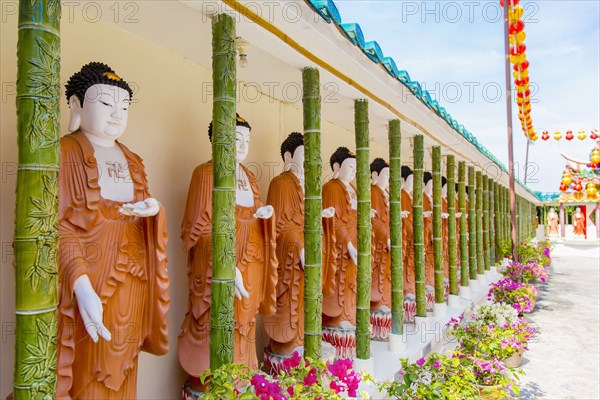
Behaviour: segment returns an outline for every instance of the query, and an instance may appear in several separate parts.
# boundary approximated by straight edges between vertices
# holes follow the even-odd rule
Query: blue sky
[[[506,118],[505,99],[500,89],[504,87],[503,15],[498,1],[413,1],[335,0],[344,22],[359,22],[367,41],[376,40],[386,56],[394,58],[399,69],[406,69],[413,80],[421,82],[448,111],[502,161],[507,164]],[[600,128],[600,0],[549,1],[523,1],[527,52],[530,63],[530,79],[532,83],[532,118],[539,135],[546,129],[552,134],[556,130],[588,130]],[[559,153],[564,152],[576,158],[587,159],[594,142],[589,139],[583,140],[537,141],[530,149],[530,168],[528,184],[534,190],[557,192],[565,162]],[[520,170],[519,177],[523,180],[526,142],[514,109],[513,116],[515,159]]]

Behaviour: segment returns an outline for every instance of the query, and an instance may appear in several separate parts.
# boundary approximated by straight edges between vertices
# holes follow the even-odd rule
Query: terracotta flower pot
[[[503,398],[502,393],[503,389],[502,385],[487,386],[481,385],[476,385],[479,392],[480,398],[486,400],[495,400]]]
[[[507,367],[513,368],[517,368],[521,366],[523,355],[523,349],[519,349],[511,356],[503,360],[503,364]]]

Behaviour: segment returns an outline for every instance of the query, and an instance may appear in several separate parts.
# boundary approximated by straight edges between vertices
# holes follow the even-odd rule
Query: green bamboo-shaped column
[[[476,171],[476,233],[477,255],[477,273],[480,275],[484,274],[485,270],[484,252],[483,229],[483,180],[481,171]]]
[[[504,230],[504,239],[506,245],[512,241],[511,234],[510,210],[510,197],[509,188],[505,187],[503,188],[504,196],[504,216],[503,220]]]
[[[457,274],[457,248],[456,225],[456,205],[455,182],[455,157],[452,155],[448,155],[446,160],[447,164],[446,166],[447,188],[448,220],[448,240],[449,276],[450,294],[455,295],[459,294]]]
[[[402,335],[404,323],[403,290],[403,277],[402,234],[401,197],[401,137],[400,120],[396,119],[389,122],[389,148],[390,170],[390,191],[389,195],[390,209],[391,268],[392,288],[392,334],[397,335]]]
[[[473,280],[477,279],[477,232],[476,204],[475,181],[475,171],[473,166],[468,166],[468,185],[469,189],[468,193],[469,199],[469,210],[468,214],[469,226],[469,265],[470,279]]]
[[[461,267],[461,286],[465,287],[469,286],[470,273],[469,264],[469,254],[468,239],[467,224],[466,201],[466,193],[465,189],[466,185],[466,165],[465,161],[460,161],[458,164],[458,192],[459,212],[461,213],[460,220],[460,231]]]
[[[501,213],[500,209],[502,202],[501,194],[502,194],[500,185],[496,182],[493,183],[494,191],[493,195],[494,201],[494,233],[495,257],[501,258],[501,243],[503,239],[502,237],[501,222]]]
[[[491,265],[494,265],[496,256],[495,247],[496,240],[495,219],[495,198],[494,200],[495,192],[495,183],[490,177],[488,181],[489,208],[489,212],[488,216],[489,222],[489,250],[490,254],[489,257]]]
[[[357,355],[359,359],[366,360],[370,358],[370,312],[371,274],[371,234],[372,230],[371,219],[371,194],[369,146],[369,129],[368,100],[358,98],[355,102],[355,127],[357,171],[358,220],[357,227],[358,231],[357,300],[357,325],[356,329]]]
[[[58,187],[60,116],[59,106],[60,90],[60,2],[56,0],[19,1],[17,57],[17,117],[18,169],[16,183],[16,196],[14,246],[16,332],[15,337],[15,356],[13,382],[14,399],[54,398],[56,385],[56,340],[57,330],[56,311],[58,303],[57,281],[58,267]],[[10,363],[3,359],[3,363],[6,367]]]
[[[236,205],[235,178],[236,132],[236,74],[235,21],[230,15],[220,14],[212,19],[212,36],[213,58],[212,62],[214,94],[212,116],[213,120],[212,153],[213,165],[212,220],[216,223],[212,223],[212,274],[210,320],[210,366],[212,370],[233,362],[234,310],[234,285],[236,254],[236,228],[235,209]]]
[[[415,276],[416,291],[417,313],[417,317],[426,317],[425,269],[424,256],[423,208],[423,180],[424,140],[422,135],[415,135],[413,143],[413,177],[414,181],[413,186],[413,232],[414,254]]]
[[[444,280],[443,257],[442,228],[442,193],[441,170],[441,146],[432,146],[432,165],[433,187],[433,219],[432,223],[433,227],[434,273],[435,302],[439,304],[444,302]]]
[[[321,215],[322,205],[322,169],[321,146],[321,104],[319,71],[315,68],[304,68],[302,73],[303,85],[303,113],[305,157],[304,162],[305,188],[304,246],[305,250],[304,285],[304,352],[305,356],[314,359],[321,357],[322,330],[322,223]]]
[[[482,193],[483,197],[482,206],[482,214],[483,218],[482,222],[483,226],[483,239],[484,261],[484,266],[485,270],[490,270],[490,237],[489,230],[490,232],[489,217],[489,181],[487,176],[484,173],[482,176]]]

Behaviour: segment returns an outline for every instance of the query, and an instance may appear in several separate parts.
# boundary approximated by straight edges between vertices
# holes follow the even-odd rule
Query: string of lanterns
[[[589,136],[585,130],[578,130],[576,137],[572,130],[566,131],[564,135],[561,131],[556,131],[553,133],[553,137],[556,141],[563,139],[570,141],[576,138],[580,140],[584,140],[588,137],[593,140],[599,140],[600,136],[597,129],[590,130]],[[549,131],[544,131],[542,134],[541,139],[545,141],[549,140],[551,137]]]
[[[533,127],[531,112],[529,69],[529,62],[526,55],[526,46],[524,43],[526,36],[524,29],[526,24],[523,22],[524,8],[519,4],[520,0],[509,0],[508,15],[509,27],[510,61],[513,65],[513,76],[515,80],[516,96],[516,100],[519,110],[518,114],[524,134],[530,140],[536,141],[539,137]],[[504,0],[500,0],[501,7],[504,7]]]

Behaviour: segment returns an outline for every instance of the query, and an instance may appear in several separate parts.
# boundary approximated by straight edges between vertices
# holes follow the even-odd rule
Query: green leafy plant
[[[377,383],[378,389],[392,398],[405,400],[420,399],[444,399],[455,400],[478,397],[478,389],[474,386],[475,378],[473,371],[458,357],[442,355],[437,353],[433,353],[425,358],[421,358],[415,363],[410,363],[408,359],[401,359],[401,369],[396,373],[394,381]]]

